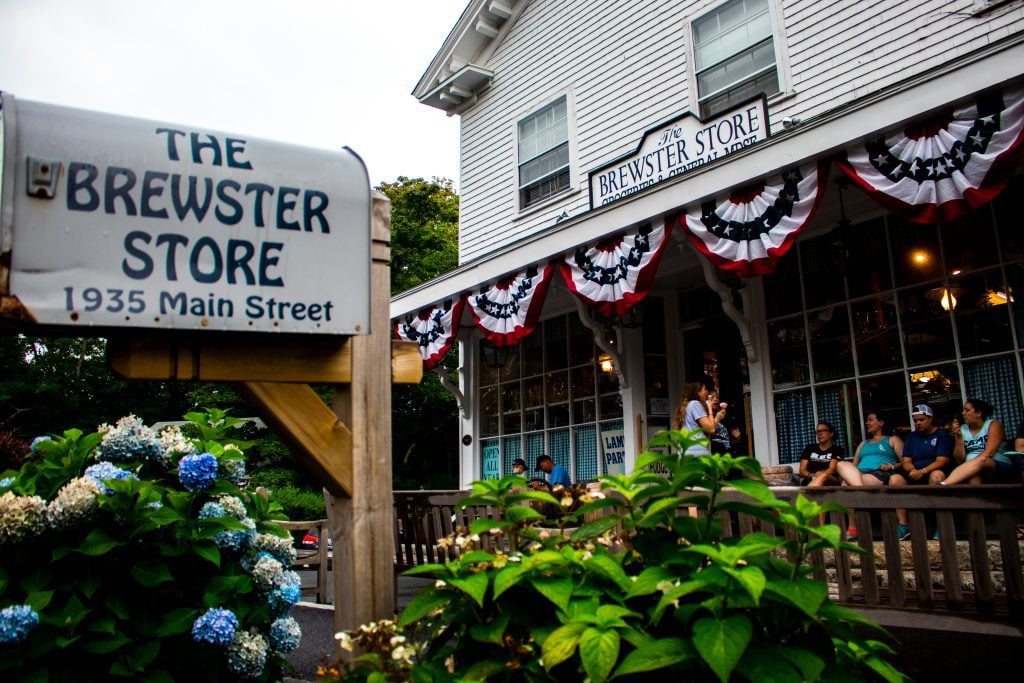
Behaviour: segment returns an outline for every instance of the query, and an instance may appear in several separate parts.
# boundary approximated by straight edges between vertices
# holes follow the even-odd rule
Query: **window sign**
[[[766,99],[761,97],[712,119],[703,121],[691,113],[644,133],[637,152],[590,173],[590,198],[591,208],[602,206],[629,196],[672,177],[680,175],[721,159],[736,151],[768,138],[769,134],[768,116]]]
[[[353,151],[312,149],[204,130],[5,98],[0,111],[4,119],[3,244],[11,259],[10,282],[0,282],[0,291],[11,296],[22,317],[41,324],[69,327],[129,327],[334,334],[360,334],[369,332],[370,186],[363,163]]]
[[[625,443],[624,430],[620,427],[615,429],[601,429],[601,436],[602,456],[604,467],[604,473],[609,474],[625,474]]]
[[[499,445],[496,441],[486,444],[482,449],[483,464],[482,478],[486,480],[489,479],[496,479],[500,478],[500,449]]]

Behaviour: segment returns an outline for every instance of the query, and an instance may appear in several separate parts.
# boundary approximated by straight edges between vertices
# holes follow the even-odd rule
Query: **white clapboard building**
[[[461,482],[511,472],[511,459],[548,453],[579,481],[630,468],[645,440],[668,425],[685,383],[710,374],[744,438],[740,446],[766,465],[791,463],[813,438],[817,420],[830,420],[847,448],[863,439],[862,413],[869,407],[887,411],[898,426],[909,429],[911,406],[927,402],[940,420],[949,420],[968,396],[990,400],[1011,436],[1022,419],[1022,352],[1024,348],[1024,189],[1020,163],[1024,128],[1024,3],[1016,0],[472,0],[413,90],[420,102],[461,118],[460,267],[392,300],[391,314],[400,337],[418,340],[428,368],[457,346],[462,437]]]

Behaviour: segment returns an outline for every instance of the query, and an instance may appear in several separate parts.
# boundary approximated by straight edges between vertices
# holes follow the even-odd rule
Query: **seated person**
[[[560,485],[565,488],[571,487],[571,479],[565,468],[559,464],[555,463],[549,455],[543,454],[537,457],[535,469],[540,470],[548,475],[548,484],[551,489]]]
[[[886,484],[901,485],[907,483],[898,472],[903,450],[903,442],[898,436],[888,435],[885,420],[879,411],[867,411],[865,425],[868,438],[857,446],[852,463],[844,460],[837,465],[838,473],[843,482],[852,486],[882,486]]]
[[[801,480],[801,485],[817,487],[827,485],[840,485],[840,480],[835,474],[840,461],[845,459],[845,450],[840,446],[833,443],[835,432],[834,428],[828,421],[819,421],[816,427],[816,433],[817,443],[807,445],[800,456],[799,473]]]
[[[923,404],[915,405],[912,415],[915,430],[908,435],[903,447],[902,458],[903,478],[910,484],[937,484],[944,480],[952,468],[953,440],[948,431],[938,428],[934,422],[934,414],[930,406]]]
[[[512,469],[512,473],[516,475],[524,475],[526,471],[527,467],[525,459],[520,458],[515,458],[511,464]]]
[[[964,404],[963,415],[965,420],[959,432],[954,433],[954,458],[963,459],[963,463],[956,467],[941,484],[952,485],[963,483],[980,484],[984,480],[1004,481],[1009,482],[1015,478],[1014,463],[1005,451],[1005,431],[1001,422],[991,417],[995,408],[985,400],[970,398]]]

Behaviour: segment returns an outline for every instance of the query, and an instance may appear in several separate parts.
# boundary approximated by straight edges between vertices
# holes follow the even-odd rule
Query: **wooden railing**
[[[871,488],[827,487],[812,489],[793,487],[773,487],[777,497],[793,500],[799,493],[812,500],[837,502],[855,513],[831,513],[829,521],[844,530],[852,526],[858,530],[857,543],[868,555],[846,552],[816,552],[810,559],[816,577],[828,582],[834,601],[867,614],[883,625],[969,631],[1002,635],[1024,636],[1024,581],[1021,558],[1022,543],[1016,538],[1016,528],[1024,519],[1024,487],[1017,485],[986,486]],[[441,562],[456,557],[458,549],[437,544],[457,526],[468,526],[471,519],[496,516],[494,510],[484,507],[458,508],[457,502],[469,494],[464,491],[395,491],[395,565],[398,572],[425,563]],[[745,514],[733,513],[725,527],[725,535],[746,534],[757,530],[777,536],[783,531]],[[911,536],[907,541],[898,540],[896,507],[907,509]],[[723,498],[744,498],[739,492],[725,491]]]
[[[323,604],[328,602],[328,572],[330,568],[330,561],[328,551],[328,519],[305,521],[273,521],[289,531],[297,531],[306,532],[312,529],[317,529],[318,545],[317,550],[300,548],[295,549],[297,557],[292,568],[315,569],[317,573],[316,585],[311,590],[304,587],[303,592],[310,592],[315,594],[317,604]]]

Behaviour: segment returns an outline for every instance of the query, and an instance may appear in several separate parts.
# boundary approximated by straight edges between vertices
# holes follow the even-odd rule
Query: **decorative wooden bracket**
[[[448,375],[447,369],[441,366],[434,366],[433,371],[438,377],[441,385],[454,396],[463,419],[468,417],[465,405],[465,398],[462,392],[456,384],[452,383]]]
[[[702,266],[706,282],[710,288],[718,294],[722,302],[723,312],[736,324],[746,351],[748,360],[753,363],[758,361],[757,353],[751,338],[749,319],[733,305],[732,293],[721,281],[718,277],[715,268],[711,261],[698,253],[698,260]]]
[[[621,390],[629,387],[622,357],[618,349],[614,347],[604,338],[603,329],[596,325],[582,301],[577,296],[571,296],[576,305],[579,318],[583,325],[591,330],[596,345],[611,357],[615,371],[618,376]],[[618,339],[618,329],[616,335]]]

